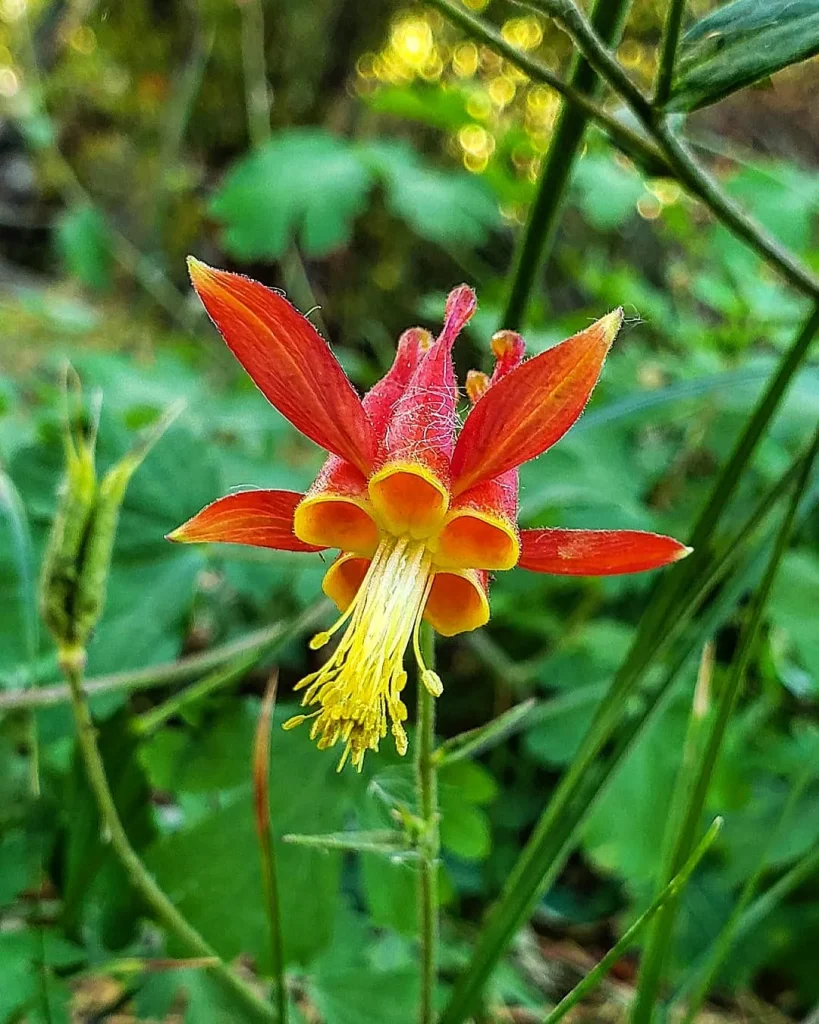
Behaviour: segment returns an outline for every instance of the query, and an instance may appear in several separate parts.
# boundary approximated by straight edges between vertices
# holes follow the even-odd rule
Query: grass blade
[[[574,987],[546,1017],[541,1024],[556,1024],[601,982],[615,964],[631,947],[644,929],[669,900],[677,897],[684,887],[692,874],[719,834],[723,823],[722,819],[718,817],[714,821],[696,848],[678,873],[665,887],[646,910],[638,917],[606,955],[579,984]]]

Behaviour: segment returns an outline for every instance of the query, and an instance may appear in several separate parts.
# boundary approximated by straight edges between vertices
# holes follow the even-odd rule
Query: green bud
[[[73,421],[69,407],[68,374],[65,383],[67,417],[64,429],[64,445],[66,457],[66,468],[58,493],[56,510],[47,542],[42,566],[40,590],[41,615],[47,627],[59,643],[71,641],[74,598],[78,581],[83,548],[96,501],[97,489],[95,462],[96,432],[86,438],[81,427]]]
[[[184,403],[178,403],[164,414],[147,437],[110,470],[98,485],[94,466],[95,432],[90,440],[75,438],[69,422],[66,432],[67,466],[44,560],[41,594],[42,617],[61,650],[83,651],[103,611],[114,543],[121,505],[130,479],[153,446],[184,407]]]

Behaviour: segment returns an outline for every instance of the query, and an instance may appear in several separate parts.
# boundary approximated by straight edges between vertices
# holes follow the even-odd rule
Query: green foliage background
[[[186,397],[189,409],[147,459],[126,495],[106,611],[89,651],[90,677],[161,664],[290,619],[314,603],[325,566],[319,556],[171,547],[163,536],[213,498],[240,484],[305,489],[322,456],[273,412],[232,362],[191,296],[184,274],[185,253],[250,273],[318,311],[341,361],[362,389],[389,366],[396,337],[409,323],[436,324],[448,288],[465,279],[477,288],[481,307],[456,353],[459,371],[488,365],[488,339],[500,323],[512,255],[555,110],[491,54],[480,54],[471,75],[461,37],[425,9],[381,3],[265,6],[271,137],[256,138],[245,108],[250,47],[239,4],[31,4],[6,2],[0,9],[0,83],[6,103],[0,136],[0,467],[22,497],[24,520],[7,500],[0,521],[0,688],[9,693],[59,681],[54,649],[34,624],[31,594],[62,464],[58,370],[65,356],[103,400],[99,456],[110,465],[174,398]],[[628,318],[588,411],[560,446],[522,472],[522,524],[652,529],[684,538],[778,357],[802,324],[810,306],[673,183],[647,176],[590,132],[524,334],[535,354],[619,304]],[[650,578],[562,579],[513,571],[494,582],[491,625],[440,647],[439,731],[444,738],[474,727],[530,696],[538,701],[519,733],[494,750],[441,771],[444,990],[464,961],[482,914],[499,889],[628,649],[651,586]],[[129,969],[128,960],[180,954],[134,897],[104,838],[75,750],[67,703],[37,712],[41,796],[30,795],[31,736],[25,715],[0,707],[0,1021],[102,1019],[120,1008],[135,1019],[162,1020],[175,1009],[188,1022],[243,1019],[204,970]],[[103,753],[126,829],[160,884],[221,955],[262,976],[271,970],[250,790],[250,752],[268,668],[281,670],[278,723],[292,711],[291,689],[314,658],[299,634],[228,686],[147,733],[134,725],[171,690],[113,691],[93,701]],[[816,481],[806,492],[705,810],[725,817],[725,830],[683,894],[668,981],[678,986],[718,933],[770,834],[765,887],[814,854],[819,840],[819,561]],[[695,681],[696,656],[593,808],[577,851],[489,987],[489,1014],[511,1005],[537,1015],[569,986],[545,965],[578,944],[596,958],[651,899]],[[298,1019],[340,1024],[413,1021],[417,982],[413,864],[371,853],[354,856],[279,843],[286,954]],[[695,116],[693,130],[727,190],[809,266],[819,270],[819,122],[800,105],[818,90],[815,59]],[[271,815],[277,835],[388,827],[412,803],[411,768],[388,750],[368,760],[364,776],[336,775],[333,755],[317,754],[304,732],[273,730]],[[765,1003],[797,1019],[818,1002],[819,880],[815,871],[735,946],[718,979],[723,1001],[749,1015]],[[815,52],[816,5],[805,1],[772,27],[708,14],[685,40],[672,108],[690,111]],[[727,515],[737,525],[810,437],[819,416],[819,366],[810,360],[797,377]],[[714,618],[714,695],[725,681],[745,605],[760,576],[779,516],[771,517]],[[620,51],[639,80],[648,81],[662,12],[638,3]],[[543,19],[535,50],[565,66],[567,40]],[[489,15],[521,40],[520,9],[495,4]],[[38,858],[46,867],[45,889],[31,890]]]

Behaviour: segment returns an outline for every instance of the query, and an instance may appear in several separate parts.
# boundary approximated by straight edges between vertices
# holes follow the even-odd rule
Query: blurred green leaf
[[[211,213],[224,225],[224,243],[227,250],[240,259],[280,258],[294,239],[308,256],[321,256],[349,241],[354,218],[363,211],[371,184],[369,173],[349,144],[325,131],[316,129],[294,129],[279,134],[263,147],[235,164],[213,197],[210,206]]]
[[[55,235],[58,252],[68,274],[76,278],[89,289],[106,292],[112,283],[112,256],[109,231],[104,218],[97,208],[88,203],[68,208],[57,221]]]
[[[692,110],[712,103],[781,69],[819,53],[819,2],[815,0],[733,0],[697,21],[683,37],[680,48],[677,77],[668,110]]]
[[[70,1024],[69,1003],[70,992],[67,983],[53,974],[55,969],[76,967],[85,960],[85,951],[64,939],[53,929],[39,930],[25,928],[16,931],[0,932],[0,1019],[6,1022],[13,1014],[37,1024]],[[49,967],[44,991],[41,987],[43,960]]]

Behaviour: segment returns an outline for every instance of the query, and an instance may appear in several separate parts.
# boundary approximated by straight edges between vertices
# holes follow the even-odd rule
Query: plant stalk
[[[526,228],[517,253],[511,287],[503,316],[499,327],[514,330],[522,327],[536,277],[550,255],[574,166],[578,157],[589,116],[564,99],[542,168],[535,199],[530,209]],[[595,0],[591,18],[596,30],[609,45],[616,45],[619,41],[631,0]],[[578,93],[594,97],[599,91],[600,84],[596,71],[582,56],[576,55],[570,75],[570,84]]]
[[[439,934],[438,903],[438,862],[440,847],[438,803],[437,770],[434,757],[435,718],[435,699],[421,682],[419,673],[417,688],[417,725],[415,741],[415,771],[417,807],[423,830],[419,846],[420,854],[418,900],[419,931],[421,947],[420,976],[419,1024],[433,1024],[435,1017],[435,1006]],[[421,644],[426,667],[434,668],[434,635],[430,626],[424,622],[422,627]]]
[[[69,687],[78,743],[88,778],[97,806],[104,832],[134,887],[168,930],[176,936],[191,956],[212,958],[216,961],[211,969],[228,990],[242,1003],[254,1020],[275,1021],[277,1017],[269,1006],[219,958],[217,953],[180,913],[155,881],[130,843],[115,805],[96,738],[96,734],[82,682],[85,659],[84,649],[66,647],[60,651],[60,663]]]
[[[670,97],[685,4],[685,0],[670,0],[664,26],[660,58],[656,81],[654,97],[654,107],[663,107]]]

